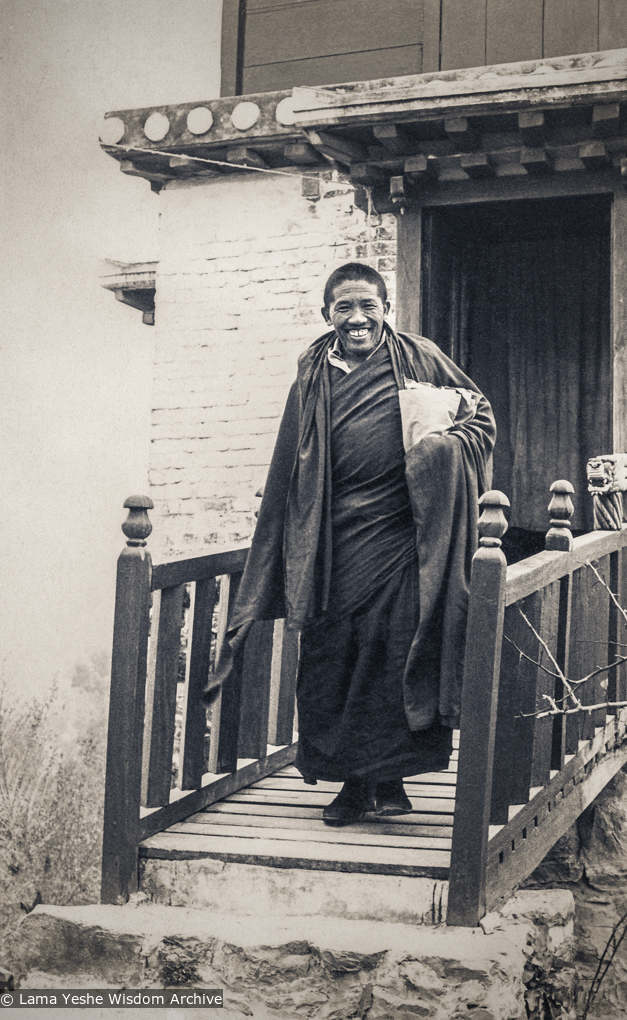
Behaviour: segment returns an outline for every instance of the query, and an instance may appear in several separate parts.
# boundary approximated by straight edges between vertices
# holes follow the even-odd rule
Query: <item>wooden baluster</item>
[[[220,690],[211,708],[211,731],[209,761],[209,771],[215,773],[235,772],[237,768],[237,757],[241,696],[243,655],[238,655],[235,660],[230,678],[224,688]],[[223,643],[226,639],[226,634],[229,616],[237,594],[242,575],[242,570],[222,577],[222,584],[216,653],[216,667],[219,661]]]
[[[148,497],[132,496],[123,504],[130,511],[122,527],[128,543],[118,559],[116,589],[106,767],[101,898],[103,903],[119,903],[127,900],[130,893],[137,890],[137,850],[139,839],[139,817],[141,790],[141,766],[147,651],[149,627],[151,577],[151,558],[145,547],[152,528],[146,511],[154,506]]]
[[[240,721],[237,753],[239,758],[261,758],[267,756],[270,686],[273,648],[274,620],[256,621],[252,626],[246,640],[242,673],[242,689],[240,711]]]
[[[574,509],[570,495],[575,492],[572,484],[566,480],[557,480],[550,486],[550,492],[554,494],[550,502],[548,509],[551,516],[550,523],[551,527],[547,533],[545,541],[545,549],[551,551],[571,551],[573,547],[573,538],[570,529],[571,519]]]
[[[212,624],[216,593],[216,578],[211,578],[196,582],[193,603],[193,618],[189,656],[186,698],[184,710],[181,757],[181,788],[185,790],[200,788],[205,768],[205,755],[204,750],[207,719],[206,703],[203,698],[203,691],[206,684],[210,666]]]
[[[494,748],[505,595],[506,561],[501,549],[501,539],[508,527],[502,508],[510,505],[507,497],[499,491],[490,491],[481,497],[482,514],[479,520],[480,546],[473,559],[472,565],[462,701],[458,775],[449,881],[447,924],[476,926],[485,912],[486,894],[486,859],[490,813]]]
[[[284,619],[275,620],[270,701],[270,717],[268,741],[273,746],[293,743],[296,688],[299,658],[299,632],[288,628]]]
[[[610,555],[610,587],[622,607],[627,609],[627,548],[623,547]],[[609,630],[608,637],[610,658],[627,654],[627,625],[624,618],[612,601],[609,607]],[[627,663],[621,663],[609,672],[608,700],[620,702],[627,700]],[[619,708],[610,708],[607,713],[618,714]]]
[[[566,480],[556,480],[550,488],[552,495],[548,508],[550,519],[550,527],[545,539],[545,550],[550,551],[561,551],[570,552],[573,547],[573,540],[570,528],[574,507],[570,497],[574,490],[573,486]],[[559,580],[559,602],[556,659],[565,675],[569,675],[571,636],[572,595],[573,588],[572,571]],[[579,736],[579,724],[573,717],[560,716],[553,718],[552,737],[551,768],[560,771],[564,763],[564,754],[571,753],[566,749],[574,743],[577,749]],[[565,693],[562,682],[558,678],[555,682],[554,695],[559,705]],[[546,693],[552,693],[547,689]]]
[[[279,745],[292,743],[293,739],[296,690],[299,660],[299,632],[285,627],[283,633],[283,640],[280,667],[280,681],[277,716],[276,743]]]
[[[179,662],[185,585],[162,589],[159,620],[150,742],[146,802],[146,807],[159,807],[169,803],[172,773],[172,765]]]

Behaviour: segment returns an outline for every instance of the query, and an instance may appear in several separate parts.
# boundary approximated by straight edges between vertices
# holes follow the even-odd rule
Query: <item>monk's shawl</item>
[[[386,325],[385,347],[346,377],[346,386],[334,382],[332,402],[328,351],[337,338],[334,332],[323,335],[300,357],[297,378],[289,394],[268,475],[253,541],[229,625],[229,646],[214,683],[226,681],[252,621],[285,618],[288,626],[300,630],[306,621],[354,609],[370,594],[374,583],[383,583],[408,560],[407,517],[399,497],[398,451],[403,454],[400,414],[396,409],[397,437],[383,437],[392,381],[397,396],[408,380],[478,393],[472,419],[455,423],[445,432],[424,435],[405,454],[405,477],[409,494],[419,566],[420,621],[407,660],[403,682],[404,703],[410,730],[426,729],[438,716],[445,725],[458,725],[470,567],[477,536],[478,496],[489,486],[495,425],[489,404],[466,375],[428,339],[396,333]],[[350,443],[341,442],[342,431],[357,426],[369,439],[373,457],[378,457],[382,467],[360,492],[359,453],[351,455]],[[343,458],[346,463],[333,465],[332,449]],[[339,487],[346,486],[345,500]]]

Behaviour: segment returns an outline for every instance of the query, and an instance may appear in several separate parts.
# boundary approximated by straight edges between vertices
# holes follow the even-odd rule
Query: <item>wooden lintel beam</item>
[[[367,151],[365,147],[351,140],[331,135],[326,132],[319,132],[311,130],[307,132],[310,142],[314,149],[333,159],[346,165],[363,162],[367,160]]]
[[[384,146],[387,151],[393,155],[398,156],[408,155],[415,150],[415,142],[407,132],[401,127],[395,124],[381,124],[373,126],[373,133],[376,139]]]
[[[475,153],[466,153],[461,156],[461,167],[468,175],[472,179],[480,179],[494,176],[495,170],[488,153],[481,152]]]
[[[243,145],[230,147],[227,150],[227,161],[230,163],[244,165],[260,169],[266,169],[268,165],[265,161],[255,150],[251,149]]]
[[[290,163],[301,165],[319,165],[321,162],[321,158],[318,152],[306,141],[290,143],[284,146],[283,152],[286,160]]]
[[[378,167],[368,163],[353,163],[350,168],[350,176],[352,181],[358,186],[380,187],[388,183],[388,176],[383,170]]]
[[[518,127],[524,146],[533,148],[541,146],[545,142],[546,132],[545,114],[541,111],[522,111],[518,113]]]
[[[456,117],[444,119],[444,130],[448,137],[455,145],[458,151],[467,151],[475,147],[477,140],[477,136],[469,122],[468,118],[464,117]]]
[[[587,169],[595,170],[602,169],[610,164],[610,156],[603,141],[598,140],[582,145],[579,150],[579,157],[582,161]]]
[[[618,134],[620,130],[620,103],[609,103],[601,105],[594,106],[592,113],[592,133],[594,138],[605,137]]]
[[[541,175],[550,173],[553,169],[553,164],[548,154],[544,148],[522,148],[520,156],[520,164],[531,174]]]

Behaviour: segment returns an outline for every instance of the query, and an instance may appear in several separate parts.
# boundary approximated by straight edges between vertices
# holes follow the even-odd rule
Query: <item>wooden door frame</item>
[[[565,173],[558,178],[553,177],[542,180],[525,176],[463,183],[425,190],[398,218],[397,326],[401,330],[420,335],[422,328],[423,281],[423,208],[526,199],[556,198],[606,194],[612,196],[611,220],[610,305],[610,335],[612,347],[612,438],[613,452],[627,452],[627,190],[621,181],[610,180],[603,174]]]

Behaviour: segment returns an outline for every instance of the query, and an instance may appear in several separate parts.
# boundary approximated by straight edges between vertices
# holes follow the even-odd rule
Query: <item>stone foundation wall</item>
[[[480,928],[469,929],[393,924],[325,918],[278,918],[222,916],[206,911],[132,903],[124,907],[38,907],[22,921],[13,940],[11,966],[24,995],[28,988],[106,987],[147,988],[224,988],[224,1014],[232,1020],[294,1020],[299,1017],[315,1020],[407,1020],[418,1017],[434,1020],[576,1020],[572,1005],[578,980],[572,964],[573,895],[560,891],[521,894]]]
[[[151,549],[156,559],[207,551],[207,546],[247,541],[253,531],[257,489],[264,483],[286,396],[295,376],[297,357],[326,327],[320,314],[324,281],[337,264],[355,260],[367,262],[382,272],[394,301],[396,241],[396,220],[392,214],[368,216],[355,205],[355,189],[334,171],[315,172],[307,168],[305,182],[297,171],[285,176],[252,173],[170,185],[161,193],[160,256],[156,281],[156,341],[150,471],[151,496],[155,503]]]
[[[526,884],[527,888],[548,889],[560,886],[573,893],[575,905],[575,928],[576,948],[574,962],[587,993],[613,929],[627,912],[627,774],[619,772],[570,830],[558,842]],[[627,1016],[627,935],[618,948],[589,1011],[587,1020],[618,1020]],[[618,939],[627,925],[626,917],[616,934]],[[580,1014],[585,1005],[585,996],[579,999]]]

